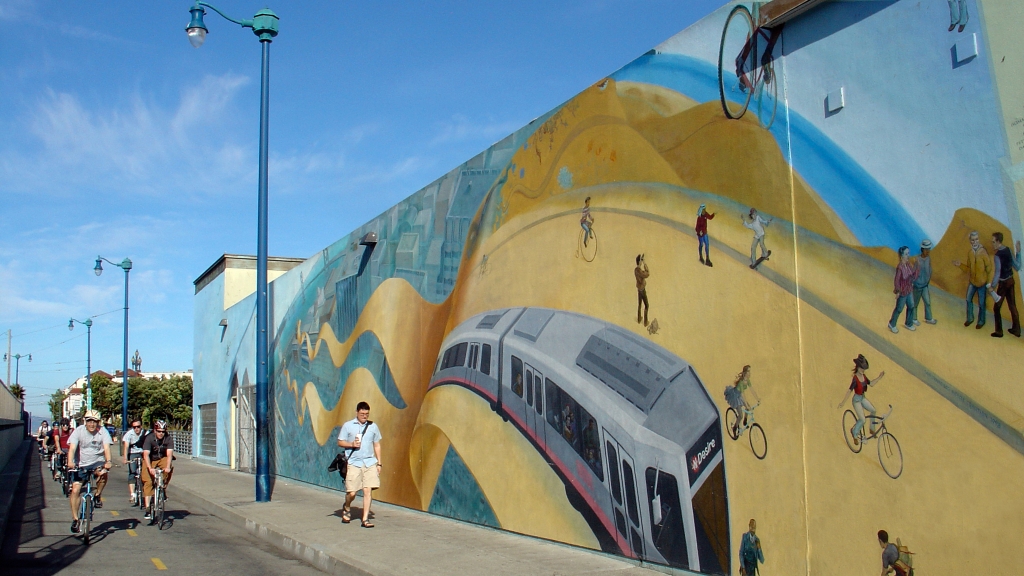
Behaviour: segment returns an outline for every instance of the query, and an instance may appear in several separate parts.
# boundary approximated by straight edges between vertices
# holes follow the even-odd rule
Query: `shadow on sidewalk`
[[[6,532],[0,550],[0,574],[23,574],[46,575],[55,574],[81,558],[87,549],[78,537],[70,536],[64,537],[33,553],[19,553],[20,547],[43,537],[43,510],[46,506],[43,470],[33,450],[25,460],[21,478],[15,492]]]

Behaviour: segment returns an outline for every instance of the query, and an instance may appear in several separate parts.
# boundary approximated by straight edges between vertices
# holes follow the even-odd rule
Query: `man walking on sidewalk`
[[[1013,276],[1014,270],[1020,271],[1021,267],[1020,242],[1016,244],[1017,252],[1015,256],[1010,248],[1003,245],[1003,235],[1000,231],[992,234],[994,272],[992,284],[995,294],[999,297],[994,306],[995,330],[990,336],[995,337],[1003,337],[1001,310],[1004,300],[1007,304],[1011,315],[1011,326],[1008,332],[1017,337],[1021,337],[1021,329],[1018,311],[1015,300],[1015,282]]]
[[[363,501],[361,526],[365,528],[375,527],[369,520],[370,508],[372,500],[372,490],[380,487],[379,475],[382,465],[380,458],[380,442],[382,438],[378,426],[368,419],[370,408],[369,403],[361,401],[356,406],[356,418],[347,422],[342,426],[337,442],[339,447],[351,450],[348,460],[346,480],[346,495],[342,518],[343,523],[351,523],[351,505],[355,498],[357,492],[362,491]]]

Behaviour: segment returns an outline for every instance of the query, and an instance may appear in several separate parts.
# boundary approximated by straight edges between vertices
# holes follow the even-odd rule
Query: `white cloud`
[[[455,115],[449,121],[439,124],[437,133],[430,142],[431,145],[439,145],[457,142],[467,142],[478,141],[485,142],[480,148],[485,148],[510,134],[522,126],[512,122],[481,122],[473,121],[463,115]]]

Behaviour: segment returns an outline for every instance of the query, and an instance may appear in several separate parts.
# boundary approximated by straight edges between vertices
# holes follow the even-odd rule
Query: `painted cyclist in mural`
[[[866,371],[869,367],[869,363],[864,355],[860,354],[854,361],[853,376],[851,384],[844,397],[836,408],[840,410],[853,393],[852,405],[857,417],[856,423],[850,431],[855,444],[860,442],[860,435],[865,422],[865,410],[873,416],[877,415],[876,410],[866,396],[867,389],[878,384],[886,374],[882,370],[875,379],[869,379],[866,375]],[[875,434],[875,424],[873,421],[870,430],[870,435]]]

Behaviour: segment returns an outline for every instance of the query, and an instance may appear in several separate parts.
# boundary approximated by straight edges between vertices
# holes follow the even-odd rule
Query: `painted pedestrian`
[[[896,302],[888,326],[889,330],[893,333],[898,333],[897,322],[900,314],[906,306],[907,308],[904,326],[909,331],[915,331],[914,321],[913,284],[918,275],[918,269],[911,264],[909,247],[903,246],[897,251],[900,259],[895,272],[893,292],[896,296]]]
[[[976,329],[982,329],[986,322],[986,291],[992,280],[993,276],[992,262],[988,253],[981,244],[978,231],[972,231],[969,236],[971,246],[966,261],[954,260],[953,265],[958,267],[969,275],[966,297],[966,320],[963,326],[968,327],[974,322],[975,317],[972,303],[976,295],[978,302],[978,313]]]
[[[920,303],[924,302],[924,322],[933,325],[937,323],[932,314],[930,292],[930,281],[932,273],[930,254],[932,247],[931,241],[926,239],[920,245],[920,254],[914,263],[917,270],[917,276],[913,282],[913,309],[912,314],[914,326],[919,326],[918,314],[920,310]]]
[[[750,268],[755,269],[759,263],[767,259],[771,255],[771,251],[767,249],[765,242],[765,227],[771,224],[772,218],[765,220],[760,216],[755,208],[751,208],[749,212],[749,218],[741,215],[741,219],[744,226],[752,230],[754,234],[750,250]],[[759,259],[755,258],[757,246],[760,246],[761,257]]]
[[[1008,332],[1017,337],[1021,337],[1021,328],[1015,296],[1015,284],[1013,272],[1021,270],[1020,242],[1016,242],[1016,254],[1008,247],[1003,245],[1003,235],[1000,231],[992,234],[992,243],[994,251],[993,264],[994,268],[992,286],[997,297],[993,309],[995,324],[995,330],[990,336],[995,337],[1003,337],[1001,310],[1004,302],[1007,304],[1011,317],[1011,326]]]
[[[638,324],[642,322],[644,326],[648,326],[648,315],[649,303],[646,291],[647,280],[650,275],[648,267],[645,261],[643,254],[638,254],[636,258],[636,265],[634,272],[638,297],[637,320]],[[641,314],[641,307],[642,309],[642,317]]]
[[[695,227],[695,231],[698,238],[698,253],[700,262],[709,267],[713,267],[709,252],[709,239],[707,231],[707,222],[714,218],[715,214],[707,212],[705,204],[701,204],[698,209],[697,214],[697,219]]]

